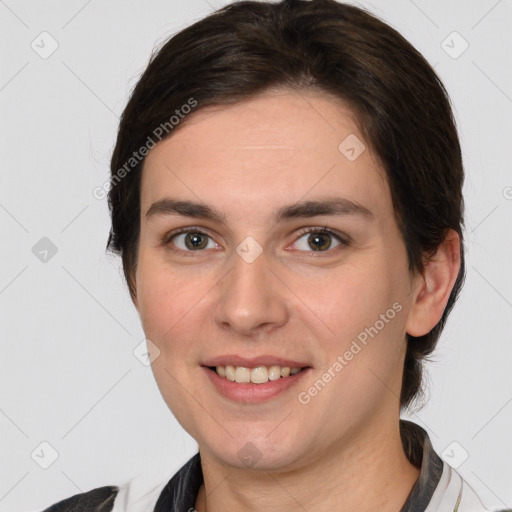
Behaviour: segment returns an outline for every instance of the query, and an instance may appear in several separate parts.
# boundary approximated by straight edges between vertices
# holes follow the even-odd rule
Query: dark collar
[[[155,507],[154,512],[189,512],[195,509],[195,504],[198,493],[203,481],[203,476],[201,466],[200,454],[197,453],[174,475],[165,487],[160,495]]]
[[[418,425],[401,419],[401,428],[404,441],[404,449],[410,461],[420,468],[420,474],[400,512],[423,512],[429,503],[442,475],[443,467],[443,461],[435,452],[426,431]],[[195,509],[195,504],[198,493],[203,481],[200,454],[197,453],[175,474],[162,491],[153,512],[188,512]]]
[[[418,425],[409,421],[401,420],[400,424],[404,449],[409,461],[416,466],[420,468],[420,474],[417,480],[407,498],[400,512],[423,512],[428,505],[440,480],[443,470],[444,463],[434,450],[428,435],[426,431]]]

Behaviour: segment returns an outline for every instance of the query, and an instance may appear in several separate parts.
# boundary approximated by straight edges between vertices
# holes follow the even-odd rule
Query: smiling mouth
[[[258,366],[253,368],[238,366],[226,365],[228,366],[208,366],[209,369],[217,373],[217,375],[230,381],[242,384],[246,383],[259,384],[263,384],[268,382],[290,377],[299,373],[309,367],[294,367],[274,365],[270,366]]]

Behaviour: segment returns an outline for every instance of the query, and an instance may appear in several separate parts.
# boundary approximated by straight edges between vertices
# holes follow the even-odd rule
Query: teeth
[[[240,383],[247,383],[251,381],[251,371],[249,368],[241,367],[236,367],[235,374],[235,382]]]
[[[235,367],[229,365],[225,367],[225,376],[228,380],[233,381],[235,380]],[[217,367],[217,374],[218,372],[218,368],[220,367]]]
[[[278,380],[280,378],[285,378],[291,375],[295,375],[303,369],[299,367],[298,368],[282,367],[277,365],[273,365],[269,367],[261,366],[253,368],[241,367],[237,367],[230,365],[225,366],[216,366],[216,372],[219,376],[238,383],[248,383],[261,384],[270,381]]]
[[[281,367],[276,365],[274,365],[269,368],[268,372],[268,376],[269,380],[276,380],[280,378],[281,376]]]
[[[269,378],[269,373],[266,367],[265,366],[261,366],[256,368],[255,368],[250,371],[250,381],[257,384],[262,383],[268,382]]]

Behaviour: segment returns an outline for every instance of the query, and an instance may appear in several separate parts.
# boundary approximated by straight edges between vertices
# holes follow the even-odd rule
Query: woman
[[[425,430],[399,416],[421,394],[422,360],[433,351],[464,280],[462,166],[460,147],[446,90],[424,58],[392,28],[361,9],[329,0],[278,2],[236,2],[176,34],[158,52],[139,81],[123,114],[112,160],[109,199],[113,224],[107,247],[121,255],[130,293],[145,331],[152,368],[162,396],[182,426],[197,440],[200,451],[169,480],[141,490],[135,482],[97,489],[58,503],[46,511],[80,510],[109,511],[273,510],[486,511],[475,492],[436,454]]]

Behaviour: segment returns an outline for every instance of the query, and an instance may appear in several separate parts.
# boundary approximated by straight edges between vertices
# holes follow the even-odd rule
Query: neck
[[[252,512],[279,510],[284,512],[301,510],[313,510],[320,512],[336,510],[366,512],[374,511],[385,512],[399,512],[419,475],[419,469],[410,463],[403,450],[398,421],[391,428],[368,428],[366,432],[360,432],[352,439],[341,438],[336,446],[330,446],[328,451],[319,455],[314,461],[290,471],[277,470],[271,471],[239,469],[226,466],[206,451],[200,450],[204,480],[196,502],[196,512],[208,512],[216,510],[238,510]]]

